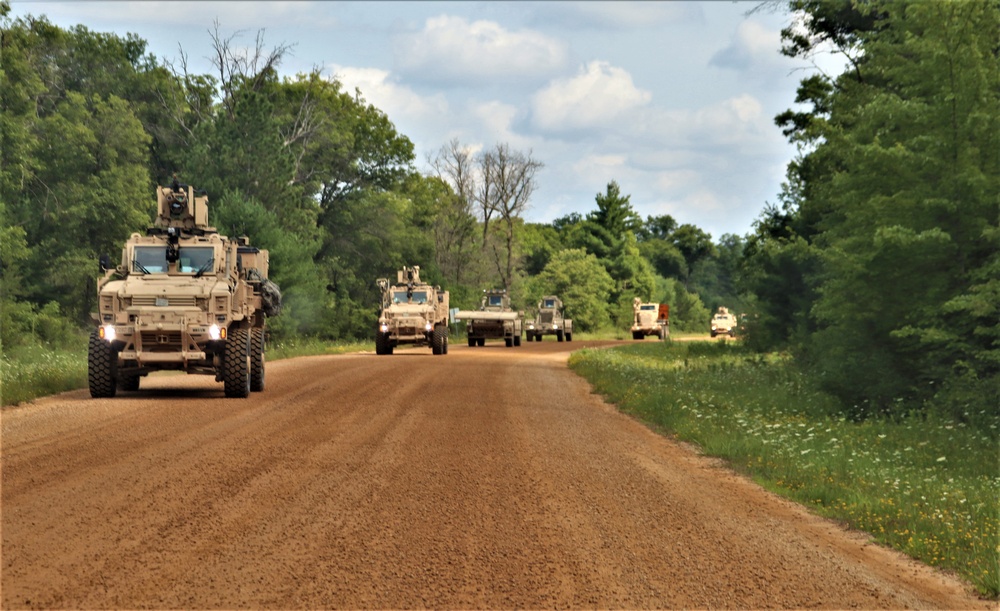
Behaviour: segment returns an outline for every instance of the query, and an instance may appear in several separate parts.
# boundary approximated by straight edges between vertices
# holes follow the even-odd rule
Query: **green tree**
[[[535,280],[529,294],[534,302],[544,294],[554,294],[559,296],[565,305],[567,316],[573,318],[575,330],[588,331],[606,328],[610,322],[609,313],[609,299],[615,287],[614,281],[597,258],[581,249],[566,249],[554,254],[546,266]]]

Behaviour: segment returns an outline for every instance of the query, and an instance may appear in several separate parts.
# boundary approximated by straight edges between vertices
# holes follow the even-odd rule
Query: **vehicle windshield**
[[[543,307],[546,308],[555,308],[555,300],[544,300],[543,303]]]
[[[427,302],[427,291],[412,291],[412,298],[411,302],[415,304],[422,304]],[[399,304],[408,302],[406,291],[393,291],[393,303]]]
[[[494,306],[498,307],[502,306],[502,296],[494,296],[490,295],[492,296],[488,296],[488,306]]]
[[[167,272],[166,246],[136,246],[134,250],[132,270],[146,274]]]
[[[655,311],[657,306],[653,305],[643,305],[639,307],[641,308],[640,309],[644,311]]]
[[[178,271],[182,273],[208,273],[213,271],[212,269],[214,262],[214,248],[210,247],[186,247],[182,246],[179,250]]]

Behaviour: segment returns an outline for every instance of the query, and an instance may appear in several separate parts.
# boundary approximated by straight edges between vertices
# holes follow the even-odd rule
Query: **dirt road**
[[[514,348],[452,346],[448,356],[432,356],[429,349],[297,359],[268,363],[267,390],[246,400],[224,399],[221,385],[204,376],[145,378],[142,390],[109,400],[91,400],[85,390],[2,411],[2,602],[4,608],[725,608],[989,608],[989,604],[969,596],[960,584],[774,497],[701,456],[651,432],[605,404],[565,366],[566,350],[584,345],[547,341]]]

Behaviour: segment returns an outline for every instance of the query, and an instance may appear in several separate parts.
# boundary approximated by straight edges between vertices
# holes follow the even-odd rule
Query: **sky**
[[[595,199],[613,179],[641,217],[667,215],[705,230],[717,240],[724,234],[747,235],[767,203],[776,203],[787,165],[797,153],[774,124],[774,116],[792,107],[799,80],[820,70],[832,75],[844,69],[836,55],[822,54],[810,61],[780,55],[780,33],[795,17],[782,10],[753,10],[761,2],[699,1],[653,2],[510,2],[488,1],[408,2],[73,1],[47,2],[13,0],[12,17],[43,16],[64,28],[80,24],[96,32],[133,33],[148,42],[147,51],[162,60],[179,61],[183,52],[191,73],[215,73],[210,60],[214,29],[234,47],[253,47],[259,33],[266,49],[290,47],[278,70],[284,77],[319,69],[385,112],[398,131],[415,143],[416,168],[430,174],[428,159],[454,138],[474,152],[504,143],[544,164],[524,219],[530,222],[548,222],[574,212],[584,215],[596,209]]]

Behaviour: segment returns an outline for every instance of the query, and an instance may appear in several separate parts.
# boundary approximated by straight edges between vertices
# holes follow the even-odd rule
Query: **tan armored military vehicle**
[[[467,320],[468,346],[484,346],[486,339],[503,339],[507,347],[520,346],[521,342],[523,313],[515,311],[510,307],[510,300],[505,290],[501,289],[485,291],[478,311],[458,311],[455,316],[455,320]]]
[[[633,304],[634,319],[631,329],[633,339],[641,340],[648,336],[653,335],[662,340],[669,336],[669,305],[657,303],[643,303],[640,298],[636,297]]]
[[[171,370],[210,375],[223,382],[226,397],[247,397],[251,391],[262,391],[265,386],[264,332],[267,317],[279,314],[282,298],[277,286],[268,279],[268,252],[251,246],[247,238],[228,239],[208,225],[208,196],[176,181],[169,187],[157,187],[158,215],[146,234],[133,233],[123,248],[120,264],[113,268],[107,255],[101,257],[101,268],[106,274],[98,283],[98,311],[95,317],[98,326],[89,340],[88,365],[89,390],[93,397],[113,397],[117,390],[138,391],[141,378],[154,371]]]
[[[710,333],[713,338],[720,334],[724,334],[735,337],[738,324],[737,319],[734,315],[730,313],[726,307],[719,307],[717,312],[713,317],[710,324]]]
[[[526,336],[529,342],[533,340],[541,341],[543,335],[553,334],[557,336],[558,341],[572,341],[572,320],[563,318],[563,303],[558,297],[551,295],[542,298],[538,304],[535,320],[526,323]]]
[[[376,353],[380,355],[391,355],[395,347],[404,344],[423,346],[430,345],[434,355],[448,354],[448,344],[449,292],[420,281],[419,266],[405,267],[397,272],[397,283],[391,286],[388,279],[383,278],[376,281],[382,293],[382,301],[376,336]]]

